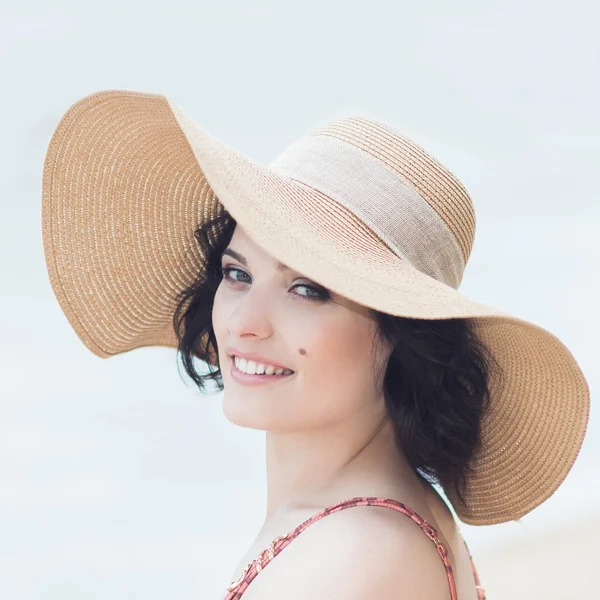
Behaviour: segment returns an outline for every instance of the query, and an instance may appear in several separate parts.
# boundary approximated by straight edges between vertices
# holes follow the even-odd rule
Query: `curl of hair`
[[[178,294],[176,306],[173,317],[173,327],[178,340],[177,353],[186,372],[202,393],[205,389],[207,381],[213,381],[219,391],[224,390],[220,368],[210,365],[210,359],[215,357],[218,365],[218,348],[212,324],[212,311],[215,295],[222,278],[221,265],[222,254],[232,238],[236,223],[228,212],[224,211],[214,218],[205,220],[193,234],[199,245],[202,262],[204,266],[193,283]],[[200,360],[208,366],[208,373],[199,373],[194,362],[194,357]]]
[[[417,474],[428,481],[456,491],[460,501],[464,503],[463,494],[472,471],[470,462],[481,441],[481,421],[490,399],[488,384],[492,363],[498,366],[489,350],[477,336],[470,320],[465,318],[426,320],[395,316],[373,310],[377,324],[377,335],[393,348],[383,376],[386,411],[393,425],[395,441]],[[214,356],[218,365],[217,344],[212,326],[212,310],[215,293],[221,281],[221,255],[231,240],[236,224],[232,217],[226,211],[216,218],[203,223],[194,234],[199,243],[205,266],[194,283],[180,293],[179,302],[172,321],[179,341],[178,350],[185,371],[202,392],[208,379],[215,382],[219,392],[224,388],[220,368],[209,364],[209,357]],[[208,365],[209,372],[202,374],[196,369],[194,357]]]
[[[378,335],[392,346],[392,352],[385,368],[383,383],[387,413],[392,421],[396,443],[403,451],[410,465],[427,481],[440,484],[445,490],[454,489],[461,503],[465,504],[464,493],[469,478],[474,473],[470,462],[481,443],[481,426],[482,418],[490,403],[489,381],[492,367],[499,367],[492,353],[476,334],[472,321],[466,318],[458,318],[429,320],[400,317],[375,311]]]

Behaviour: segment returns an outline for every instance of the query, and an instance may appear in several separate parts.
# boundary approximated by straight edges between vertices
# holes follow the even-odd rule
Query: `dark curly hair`
[[[489,404],[489,372],[493,364],[498,366],[492,354],[476,334],[469,319],[459,318],[429,320],[401,317],[375,311],[378,335],[393,347],[383,378],[386,410],[392,422],[396,442],[417,474],[431,483],[440,484],[446,490],[452,487],[463,504],[467,480],[472,473],[470,462],[480,443],[481,419]],[[208,381],[212,380],[219,391],[224,387],[218,362],[217,345],[212,325],[212,310],[214,297],[221,280],[221,256],[232,237],[237,222],[224,210],[217,217],[203,223],[194,233],[200,247],[205,266],[194,283],[180,293],[172,323],[179,341],[177,352],[188,375],[203,392]],[[202,373],[196,370],[193,358],[198,358],[208,366],[208,372]]]

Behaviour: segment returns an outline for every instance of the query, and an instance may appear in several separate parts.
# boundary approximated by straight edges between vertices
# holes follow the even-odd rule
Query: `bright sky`
[[[233,570],[258,531],[264,507],[264,433],[232,426],[222,415],[220,396],[200,397],[177,370],[174,350],[146,347],[105,361],[91,354],[77,338],[57,304],[46,274],[41,237],[41,173],[48,142],[62,114],[79,98],[102,89],[127,89],[164,94],[174,99],[207,130],[257,160],[268,163],[293,140],[334,117],[360,113],[386,122],[414,139],[449,167],[469,189],[477,211],[477,239],[460,289],[466,295],[531,320],[558,335],[571,350],[588,377],[593,397],[598,387],[598,241],[600,206],[597,181],[600,150],[600,45],[596,31],[600,10],[590,1],[553,2],[525,0],[441,2],[274,1],[193,3],[104,2],[85,15],[75,0],[51,9],[47,2],[22,2],[0,9],[0,75],[3,86],[0,119],[0,268],[4,276],[0,306],[0,597],[13,600],[122,599],[219,599]],[[600,421],[592,409],[588,435],[573,471],[553,497],[517,524],[479,528],[460,525],[475,556],[597,512],[600,503],[600,431]]]

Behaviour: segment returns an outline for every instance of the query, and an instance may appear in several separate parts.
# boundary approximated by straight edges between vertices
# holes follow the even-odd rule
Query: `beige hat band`
[[[289,146],[269,165],[274,171],[320,191],[352,212],[376,233],[399,258],[409,263],[420,271],[456,289],[461,282],[465,266],[463,254],[457,240],[441,217],[417,191],[373,156],[347,142],[329,136],[307,136],[296,141]]]

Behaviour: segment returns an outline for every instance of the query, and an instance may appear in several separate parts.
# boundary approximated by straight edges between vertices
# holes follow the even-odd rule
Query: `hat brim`
[[[206,132],[182,108],[165,96],[125,90],[110,90],[93,93],[72,105],[61,119],[51,139],[44,164],[42,195],[43,246],[50,281],[60,306],[78,336],[93,353],[104,358],[145,346],[178,347],[172,323],[176,295],[196,279],[203,265],[193,232],[203,220],[217,214],[221,205],[257,243],[278,260],[333,291],[369,308],[395,315],[423,319],[472,318],[478,335],[494,354],[502,370],[491,379],[492,403],[482,422],[482,447],[473,460],[476,475],[469,482],[464,507],[450,490],[445,490],[460,519],[476,526],[519,519],[552,495],[568,474],[581,448],[589,419],[589,386],[573,356],[563,343],[544,328],[472,299],[416,269],[393,253],[359,219],[324,194],[255,161]]]

